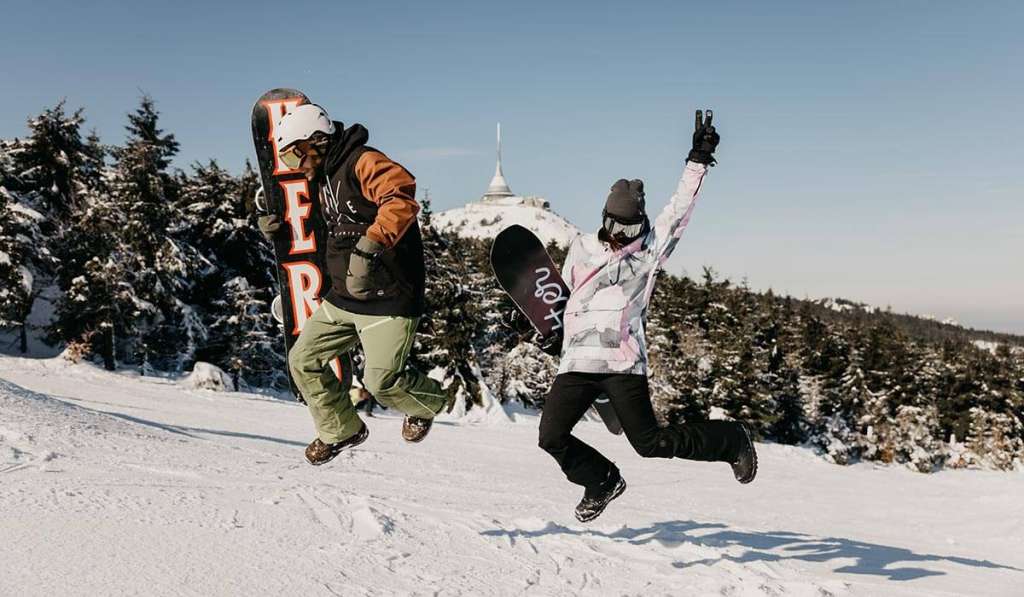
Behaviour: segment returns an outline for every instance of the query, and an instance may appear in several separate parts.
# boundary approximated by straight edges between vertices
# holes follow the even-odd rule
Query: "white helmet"
[[[276,145],[279,152],[287,148],[295,142],[309,140],[318,132],[330,136],[335,132],[335,125],[329,118],[325,110],[316,104],[302,104],[291,109],[279,120],[275,128],[276,140]]]

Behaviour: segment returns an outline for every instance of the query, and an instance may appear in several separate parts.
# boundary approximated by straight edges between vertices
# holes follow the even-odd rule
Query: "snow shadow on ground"
[[[152,421],[124,414],[104,411],[99,411],[107,415],[142,425],[160,429],[174,434],[183,435],[195,439],[204,439],[194,434],[207,434],[271,442],[305,448],[307,444],[270,436],[222,430],[172,425]]]
[[[786,531],[736,531],[721,523],[703,523],[690,520],[678,520],[657,523],[645,528],[624,528],[610,533],[602,531],[570,528],[550,522],[541,530],[498,529],[483,531],[482,535],[508,537],[510,541],[560,535],[600,538],[637,545],[655,542],[667,548],[685,544],[723,549],[740,548],[747,550],[737,556],[724,551],[719,557],[688,561],[676,561],[671,565],[681,569],[699,565],[711,566],[720,561],[743,563],[759,561],[774,562],[793,560],[824,563],[834,560],[856,560],[853,564],[839,565],[834,572],[880,576],[896,581],[908,581],[930,576],[946,575],[946,571],[903,565],[928,562],[946,562],[972,567],[1010,570],[1024,572],[1018,568],[989,561],[953,556],[916,553],[908,549],[835,537],[821,537]]]

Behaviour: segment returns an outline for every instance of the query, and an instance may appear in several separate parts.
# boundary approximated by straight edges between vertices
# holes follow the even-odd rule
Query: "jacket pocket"
[[[332,292],[345,298],[352,299],[353,297],[348,292],[346,284],[348,265],[352,247],[346,245],[338,239],[332,238],[328,244],[326,255],[326,264],[330,275],[332,287]]]
[[[350,264],[346,281],[346,292],[355,299],[368,302],[393,298],[399,296],[401,288],[394,274],[393,268],[389,267],[385,262],[387,250],[371,263],[366,263],[365,258],[350,252],[349,259]],[[358,260],[354,271],[352,260]]]
[[[383,252],[379,259],[379,265],[387,274],[390,283],[385,290],[391,297],[397,296],[403,293],[412,293],[412,286],[407,279],[404,269],[400,266],[398,255],[395,249],[388,249]]]
[[[620,347],[622,340],[622,323],[623,311],[619,309],[611,310],[593,309],[566,310],[565,317],[566,344],[576,347],[586,347],[610,349],[616,349]]]

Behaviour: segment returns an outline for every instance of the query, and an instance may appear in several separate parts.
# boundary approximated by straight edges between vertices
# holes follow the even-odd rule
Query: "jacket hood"
[[[342,122],[334,121],[336,132],[332,135],[324,162],[324,173],[330,173],[335,172],[351,154],[355,150],[367,144],[369,136],[368,130],[363,125],[356,123],[346,129]]]

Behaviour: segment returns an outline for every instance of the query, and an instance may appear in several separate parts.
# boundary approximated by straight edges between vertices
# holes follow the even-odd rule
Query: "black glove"
[[[695,129],[692,140],[692,148],[686,160],[712,166],[716,163],[713,154],[719,143],[720,137],[712,124],[713,113],[711,109],[706,109],[706,120],[702,115],[701,110],[696,110]]]
[[[513,307],[502,316],[500,320],[501,325],[515,333],[521,335],[525,334],[533,329],[531,324],[518,308]]]
[[[542,351],[552,356],[560,356],[563,340],[563,335],[561,331],[557,331],[546,337],[537,336],[535,343],[540,347]]]
[[[273,214],[259,216],[257,221],[258,227],[264,236],[268,241],[273,242],[275,236],[282,229],[282,222],[280,216]]]
[[[385,249],[384,245],[363,235],[352,250],[347,271],[346,286],[349,293],[352,297],[362,300],[369,300],[388,297],[393,281],[391,275],[381,261],[381,255]]]

